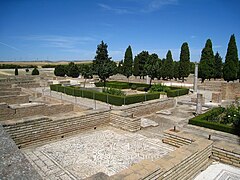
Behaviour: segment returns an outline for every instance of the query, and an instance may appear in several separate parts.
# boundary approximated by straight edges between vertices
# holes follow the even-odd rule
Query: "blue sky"
[[[143,50],[158,54],[160,58],[165,57],[168,50],[172,51],[174,60],[179,60],[180,48],[183,42],[188,42],[191,54],[191,61],[199,61],[202,48],[208,38],[212,39],[214,52],[218,51],[225,60],[227,45],[231,34],[235,34],[238,48],[240,48],[240,0],[0,0],[0,60],[90,60],[94,59],[97,44],[102,40],[108,44],[109,55],[115,60],[121,60],[128,45],[132,46],[133,54],[135,55]]]

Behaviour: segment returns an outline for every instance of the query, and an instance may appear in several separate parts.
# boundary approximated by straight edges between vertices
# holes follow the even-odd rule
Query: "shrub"
[[[137,87],[134,83],[131,87],[132,90],[136,90],[137,88]]]
[[[155,84],[151,86],[150,91],[151,92],[167,92],[171,89],[170,88],[164,85],[160,84]]]
[[[15,71],[15,75],[18,75],[18,68],[16,66]]]
[[[125,93],[118,89],[110,88],[103,88],[103,93],[112,94],[110,95],[124,96],[125,94]]]
[[[61,65],[57,65],[59,66],[56,66],[54,72],[55,76],[59,76],[64,77],[66,73],[66,71],[65,66]]]
[[[39,75],[39,72],[37,68],[34,68],[32,72],[32,75]]]
[[[181,96],[189,93],[189,89],[185,88],[179,88],[181,89],[169,90],[167,91],[167,95],[168,97],[172,97]]]

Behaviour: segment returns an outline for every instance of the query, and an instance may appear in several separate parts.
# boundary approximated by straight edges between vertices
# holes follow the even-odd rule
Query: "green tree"
[[[218,52],[217,52],[214,57],[214,74],[213,78],[215,79],[219,79],[222,78],[222,65],[223,67],[222,62],[222,58]]]
[[[93,62],[93,66],[94,70],[99,77],[104,83],[104,88],[106,83],[107,78],[108,78],[116,72],[116,65],[112,60],[111,62],[111,57],[108,56],[107,44],[102,41],[101,40],[101,45],[100,43],[97,47],[95,59]]]
[[[180,74],[180,70],[179,72],[180,66],[180,62],[174,61],[174,75],[173,76],[177,82],[177,79],[183,78],[185,77],[181,77]]]
[[[205,46],[202,51],[201,56],[200,62],[199,65],[199,73],[198,75],[202,80],[203,83],[205,79],[209,79],[210,80],[213,76],[213,72],[214,72],[213,68],[214,64],[214,54],[212,48],[212,43],[210,39],[209,38],[206,42]]]
[[[18,68],[16,66],[15,70],[15,74],[17,77],[18,73]]]
[[[157,64],[157,75],[156,77],[159,81],[162,76],[162,60],[160,59],[158,59],[156,66]]]
[[[81,67],[81,72],[80,72],[82,76],[83,76],[85,80],[84,81],[84,88],[85,86],[87,78],[88,79],[92,79],[93,77],[93,69],[92,64],[83,64]]]
[[[234,34],[232,36],[231,34],[230,40],[228,44],[227,53],[225,59],[225,63],[223,69],[223,77],[227,82],[236,80],[237,78],[239,64],[238,53],[236,42]]]
[[[167,53],[166,57],[166,61],[165,59],[163,64],[162,71],[162,75],[163,79],[167,78],[168,79],[173,79],[174,72],[172,71],[174,70],[173,61],[172,55],[170,49]]]
[[[238,77],[240,83],[240,62],[239,60],[238,73]]]
[[[184,77],[188,77],[190,73],[190,53],[189,49],[188,44],[187,42],[184,42],[181,47],[180,59],[179,64],[179,75],[182,79],[182,82],[184,82]]]
[[[149,56],[149,55],[148,51],[142,51],[142,52],[137,55],[137,56],[139,60],[139,70],[140,80],[142,76],[143,78],[143,80],[145,75],[146,77],[146,72],[145,65],[147,60]]]
[[[123,60],[122,60],[120,61],[119,61],[117,69],[117,71],[119,74],[123,74]]]
[[[55,76],[59,76],[64,77],[66,74],[65,66],[61,65],[57,65],[55,68],[54,72]]]
[[[133,58],[131,46],[129,45],[127,49],[126,50],[124,58],[123,67],[123,72],[124,76],[126,76],[129,80],[129,78],[132,74],[133,72],[132,68],[133,64]]]
[[[67,67],[67,75],[70,77],[75,78],[79,77],[79,73],[80,75],[79,71],[78,66],[73,63],[75,62],[70,62]]]
[[[140,75],[139,70],[139,57],[137,56],[135,56],[134,61],[133,74],[135,77],[136,77]]]
[[[149,55],[147,60],[145,64],[145,67],[146,73],[150,78],[150,85],[151,87],[151,83],[154,78],[157,78],[157,75],[159,67],[158,65],[159,65],[158,63],[159,59],[157,54],[154,53],[154,54]]]
[[[39,70],[36,68],[34,68],[32,72],[32,75],[39,75]]]

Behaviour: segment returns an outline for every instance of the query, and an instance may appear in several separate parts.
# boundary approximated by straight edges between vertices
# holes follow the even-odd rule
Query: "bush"
[[[185,88],[179,88],[181,89],[169,90],[167,92],[167,96],[169,97],[173,97],[185,95],[189,93],[189,89]]]
[[[125,93],[118,89],[110,88],[103,88],[103,93],[112,94],[110,95],[124,96],[125,94]]]
[[[32,75],[39,75],[39,72],[37,68],[34,68],[32,72]]]
[[[134,83],[131,87],[132,90],[136,90],[137,88],[137,87]]]
[[[219,108],[215,108],[203,114],[197,116],[189,120],[189,124],[195,125],[212,129],[229,133],[234,134],[235,134],[239,135],[240,131],[240,129],[239,127],[234,125],[234,123],[233,122],[233,126],[228,124],[222,124],[219,118],[225,111],[225,109],[221,107],[217,107]],[[233,121],[236,122],[238,121]]]
[[[151,92],[167,92],[171,89],[170,88],[164,85],[160,84],[155,84],[151,86],[150,91]]]
[[[15,75],[18,75],[18,68],[16,66],[15,71]]]
[[[66,71],[65,66],[61,65],[60,65],[56,66],[56,67],[54,71],[55,76],[59,76],[64,77],[66,73]]]

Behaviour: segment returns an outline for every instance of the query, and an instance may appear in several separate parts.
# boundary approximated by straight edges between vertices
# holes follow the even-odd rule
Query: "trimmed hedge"
[[[150,100],[157,99],[160,97],[160,93],[152,93],[140,94],[125,96],[118,96],[104,93],[96,91],[90,90],[82,89],[75,87],[67,86],[65,87],[58,84],[54,85],[50,85],[50,88],[51,90],[60,92],[65,93],[68,95],[76,96],[81,97],[92,99],[95,99],[104,102],[114,105],[118,106],[125,105],[142,102],[146,100],[146,101]]]
[[[212,117],[213,119],[215,115],[220,114],[222,113],[224,108],[220,107],[216,108],[215,108],[203,114],[202,114],[190,119],[188,123],[194,125],[203,127],[216,130],[233,134],[238,135],[239,135],[240,129],[238,129],[234,127],[224,124],[222,124],[215,122],[207,121],[210,120]]]
[[[189,89],[185,88],[180,88],[176,89],[175,87],[173,90],[171,86],[171,90],[168,90],[167,92],[167,96],[170,97],[175,97],[185,95],[189,93]]]

